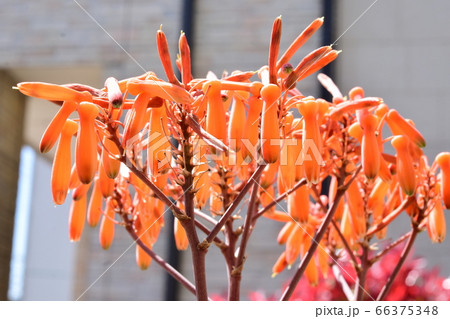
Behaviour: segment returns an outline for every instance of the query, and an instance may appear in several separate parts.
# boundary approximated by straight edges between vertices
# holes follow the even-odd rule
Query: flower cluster
[[[450,208],[450,153],[441,153],[431,165],[422,152],[425,140],[412,121],[404,118],[379,97],[366,97],[362,88],[355,87],[345,97],[329,77],[319,73],[318,80],[332,95],[332,101],[306,96],[297,88],[297,83],[334,60],[340,52],[329,46],[323,46],[306,55],[295,67],[290,64],[293,55],[323,23],[323,18],[314,20],[279,58],[281,18],[274,21],[267,64],[256,71],[236,71],[219,78],[210,72],[205,78],[192,78],[189,47],[184,34],[180,36],[177,66],[181,74],[181,81],[175,76],[165,35],[161,29],[157,33],[158,50],[167,78],[166,82],[152,72],[120,81],[109,77],[101,90],[80,84],[61,85],[31,82],[18,83],[17,87],[23,94],[52,101],[62,106],[45,131],[40,144],[40,152],[47,152],[57,143],[51,182],[54,203],[62,205],[71,189],[72,203],[69,220],[69,236],[72,241],[79,240],[86,219],[91,227],[100,222],[100,245],[106,249],[112,244],[116,224],[123,225],[138,241],[137,264],[146,269],[152,261],[148,253],[158,238],[166,205],[175,216],[175,240],[179,249],[206,250],[213,241],[224,254],[231,277],[240,275],[245,259],[245,245],[258,218],[262,216],[285,223],[277,240],[286,247],[273,269],[275,275],[300,258],[306,262],[306,275],[311,283],[317,283],[319,271],[326,274],[332,262],[328,256],[337,256],[344,250],[353,255],[355,266],[364,259],[357,254],[368,247],[372,240],[385,237],[387,226],[404,210],[409,216],[415,233],[427,228],[432,241],[441,242],[445,236],[444,206]],[[244,224],[240,223],[236,207],[252,189]],[[391,143],[396,154],[385,154],[384,143]],[[287,199],[287,211],[276,210],[276,204]],[[75,136],[76,142],[74,162],[70,143]],[[206,240],[199,240],[197,231],[205,232]],[[322,186],[325,179],[330,181],[329,190]],[[203,222],[212,225],[210,230]]]

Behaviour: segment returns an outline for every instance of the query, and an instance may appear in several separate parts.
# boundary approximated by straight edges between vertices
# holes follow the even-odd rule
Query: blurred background
[[[178,289],[156,264],[146,271],[139,270],[135,264],[135,248],[126,232],[118,228],[116,240],[108,251],[103,251],[98,244],[98,229],[85,229],[80,243],[70,243],[67,234],[68,204],[54,207],[50,191],[51,157],[36,152],[41,135],[59,107],[50,103],[27,98],[10,88],[20,81],[42,81],[62,84],[77,82],[102,88],[106,77],[127,78],[152,70],[165,79],[156,51],[155,34],[161,25],[170,42],[172,57],[176,56],[179,31],[184,29],[189,39],[193,56],[193,72],[195,77],[204,77],[209,69],[220,76],[224,70],[255,70],[266,63],[272,21],[281,14],[283,19],[282,50],[315,18],[325,16],[325,24],[291,61],[296,62],[304,55],[319,46],[333,43],[343,52],[335,62],[323,71],[333,78],[345,95],[354,86],[363,86],[367,96],[381,96],[388,105],[414,121],[427,140],[426,152],[432,160],[439,151],[450,150],[450,64],[447,59],[450,46],[450,2],[444,1],[287,0],[152,0],[80,0],[76,1],[48,0],[1,0],[0,20],[0,237],[0,299],[25,300],[191,300],[192,296],[183,288]],[[270,278],[272,266],[283,249],[275,240],[281,225],[262,220],[249,244],[249,257],[244,271],[242,296],[254,290],[263,290],[270,294],[277,292],[292,272],[287,271],[274,279]],[[421,234],[415,248],[415,254],[426,257],[430,267],[438,266],[443,276],[450,276],[449,239],[440,245],[432,244],[426,234]],[[226,286],[226,274],[221,255],[211,248],[207,260],[210,293],[222,294]],[[166,226],[154,251],[169,259],[190,278],[189,253],[173,254],[171,234]],[[325,96],[314,75],[298,84],[299,89],[306,95]],[[408,230],[408,220],[400,218],[387,237]]]

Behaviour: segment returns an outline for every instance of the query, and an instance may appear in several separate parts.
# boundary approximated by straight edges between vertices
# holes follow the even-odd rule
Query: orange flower
[[[280,150],[279,139],[280,141],[280,134],[278,118],[279,101],[278,101],[281,95],[281,90],[276,84],[268,84],[261,89],[261,96],[264,103],[263,104],[261,119],[261,147],[263,160],[267,163],[273,163],[277,161],[279,156]]]
[[[185,86],[186,87],[189,82],[191,82],[192,78],[191,69],[191,63],[190,50],[185,33],[181,32],[179,40],[180,59],[181,65],[180,71],[181,71],[182,82]]]
[[[109,178],[106,174],[105,170],[103,167],[102,163],[100,162],[98,169],[98,181],[103,198],[107,198],[113,194],[114,190],[114,179]]]
[[[286,261],[288,265],[292,265],[298,257],[300,254],[300,250],[303,238],[303,234],[304,234],[303,230],[297,225],[296,225],[289,236],[286,243]]]
[[[127,117],[125,123],[125,128],[124,128],[122,145],[125,147],[129,147],[127,144],[130,139],[140,132],[148,121],[148,119],[145,115],[151,96],[145,92],[137,95],[135,101],[131,110],[127,113]]]
[[[115,228],[115,224],[114,220],[115,214],[113,200],[110,196],[107,201],[106,204],[105,214],[103,215],[100,226],[99,235],[99,241],[102,248],[106,250],[109,248],[112,243],[114,236]]]
[[[271,39],[269,49],[268,67],[269,73],[269,82],[272,84],[277,84],[277,60],[279,52],[280,42],[281,38],[282,22],[281,17],[277,17],[274,21],[272,29]]]
[[[56,205],[62,205],[64,202],[68,191],[71,171],[71,139],[78,129],[78,124],[71,120],[67,120],[62,130],[60,140],[55,153],[52,169],[51,181],[53,200]]]
[[[277,238],[277,242],[281,245],[286,243],[290,235],[293,231],[295,227],[298,227],[294,221],[289,221],[291,222],[287,222],[280,231]]]
[[[94,122],[99,112],[98,108],[95,104],[88,102],[81,102],[78,108],[78,112],[80,117],[80,123],[77,136],[76,155],[76,165],[79,178],[82,183],[87,184],[91,182],[95,175],[97,170],[97,160],[98,162],[97,150],[98,138],[96,133],[95,122]]]
[[[288,196],[288,211],[291,216],[297,221],[301,224],[306,224],[308,221],[310,205],[309,196],[309,188],[305,185],[300,187]]]
[[[241,149],[241,141],[246,120],[245,113],[245,105],[244,101],[248,99],[249,94],[247,92],[239,91],[235,93],[230,113],[230,118],[228,128],[228,138],[231,149],[237,152]]]
[[[354,233],[357,238],[362,238],[366,231],[365,205],[359,188],[357,180],[354,180],[350,185],[345,195],[346,201],[347,206],[348,204],[349,213],[349,217]]]
[[[298,108],[303,118],[304,125],[302,139],[302,155],[304,160],[303,164],[306,178],[309,183],[317,184],[320,180],[320,163],[313,152],[313,148],[308,146],[310,142],[322,155],[321,147],[322,143],[317,119],[318,113],[318,104],[313,100],[309,100],[298,104]]]
[[[121,162],[117,159],[120,155],[119,150],[115,142],[105,136],[103,138],[103,147],[101,157],[101,162],[107,176],[112,179],[116,178],[119,173]],[[117,157],[115,158],[111,156]]]
[[[282,57],[278,60],[277,65],[277,69],[279,69],[289,61],[292,57],[315,32],[322,26],[324,19],[323,17],[315,19],[291,44]]]
[[[396,167],[398,179],[400,185],[403,191],[406,195],[411,196],[414,194],[416,186],[416,178],[412,159],[410,154],[409,147],[409,141],[407,136],[401,135],[393,138],[391,142],[397,153]]]
[[[212,80],[207,82],[203,85],[203,91],[206,94],[208,103],[207,105],[206,122],[206,131],[222,141],[226,141],[227,135],[226,120],[225,111],[222,99],[221,92],[221,86],[220,81],[216,80]]]
[[[165,135],[169,132],[167,124],[167,118],[165,108],[161,107],[162,108],[152,108],[150,111],[150,122],[149,143],[147,149],[147,163],[152,176],[156,176],[160,173],[164,173],[169,167],[171,157],[170,153],[171,147],[168,137]]]
[[[329,189],[328,202],[331,206],[334,202],[337,191],[338,186],[338,182],[337,177],[333,175],[331,178]],[[343,214],[344,208],[344,200],[340,200],[335,212],[334,216],[335,220],[341,220]]]
[[[57,140],[65,124],[71,113],[72,113],[78,108],[78,102],[68,101],[63,103],[63,104],[46,129],[42,137],[40,142],[39,149],[41,153],[47,153],[53,147]]]
[[[450,208],[450,153],[448,152],[442,152],[437,155],[435,161],[440,167],[441,169],[441,194],[444,204],[447,209]]]
[[[309,72],[315,62],[317,62],[321,59],[328,53],[332,50],[330,46],[324,46],[317,49],[305,56],[302,60],[291,73],[287,77],[284,82],[284,88],[290,89],[294,87],[296,82],[300,80],[299,77],[305,77],[305,74]]]
[[[284,250],[277,260],[272,269],[272,278],[276,276],[276,275],[280,273],[285,269],[288,264],[286,260],[286,253]]]
[[[190,93],[183,88],[179,86],[173,84],[158,80],[150,79],[152,80],[130,80],[127,84],[127,88],[129,93],[133,95],[137,95],[140,93],[145,93],[153,97],[159,97],[165,100],[174,101],[172,102],[183,104],[192,104],[194,100]]]
[[[61,85],[54,84],[41,82],[22,82],[16,85],[20,92],[28,96],[44,99],[51,101],[68,101],[77,102],[88,101],[92,101],[92,96],[89,92],[85,91],[81,92],[75,90]]]
[[[73,200],[70,208],[69,219],[69,239],[74,242],[80,240],[83,230],[85,222],[86,216],[86,212],[87,196],[83,196],[78,200]]]
[[[157,34],[157,46],[159,55],[164,69],[167,77],[170,83],[174,84],[179,86],[180,84],[176,77],[174,72],[172,66],[167,39],[163,31],[158,29]]]
[[[378,173],[380,166],[380,152],[376,132],[378,121],[377,116],[370,114],[368,114],[361,119],[361,125],[363,129],[362,148],[361,147],[362,164],[364,173],[368,179],[372,179],[376,177]]]
[[[244,160],[248,157],[251,159],[257,159],[258,150],[257,152],[258,146],[259,128],[260,118],[263,104],[262,100],[252,95],[248,100],[249,107],[247,119],[245,124],[243,128],[242,143],[242,147],[241,152]]]
[[[175,217],[174,226],[174,234],[176,246],[178,250],[185,250],[189,247],[189,242],[184,228],[181,224],[179,220]]]
[[[440,243],[444,241],[446,234],[446,224],[445,217],[442,204],[439,198],[435,200],[435,206],[431,211],[428,217],[427,228],[429,236],[432,241],[436,243]]]
[[[152,249],[152,242],[148,232],[146,232],[146,230],[143,226],[140,220],[140,216],[138,215],[135,221],[134,226],[136,233],[136,234],[142,243],[147,247],[151,249]],[[143,270],[147,269],[150,265],[152,260],[150,256],[139,246],[141,245],[136,245],[136,262],[138,266],[141,270]]]
[[[90,199],[87,212],[87,219],[89,226],[94,227],[98,224],[99,221],[102,214],[102,209],[103,199],[98,179],[94,179],[94,185]]]
[[[416,145],[422,148],[425,147],[426,143],[425,140],[419,131],[399,114],[395,109],[391,109],[387,114],[386,120],[391,129],[400,130],[401,134],[406,136],[410,138]],[[395,135],[399,133],[394,132]]]

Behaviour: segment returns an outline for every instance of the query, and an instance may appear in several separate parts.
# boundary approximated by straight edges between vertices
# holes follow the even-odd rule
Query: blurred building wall
[[[24,99],[11,89],[15,84],[15,80],[8,72],[0,70],[0,126],[1,130],[0,137],[0,234],[0,300],[6,300],[9,281],[9,262],[11,255],[14,219],[16,203],[16,195],[20,152],[22,141],[22,132],[23,126],[22,119],[24,115]]]

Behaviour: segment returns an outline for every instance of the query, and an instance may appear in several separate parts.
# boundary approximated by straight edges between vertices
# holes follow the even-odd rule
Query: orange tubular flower
[[[226,121],[226,115],[225,110],[223,104],[221,93],[221,86],[220,81],[216,80],[212,80],[207,82],[203,85],[203,91],[207,96],[207,100],[206,127],[206,131],[211,134],[215,137],[222,141],[226,141],[227,134]]]
[[[289,138],[284,139],[282,147],[281,147],[279,171],[279,178],[281,183],[286,190],[288,190],[294,186],[296,175],[294,172],[296,171],[295,161],[297,159],[295,155],[296,151],[295,144],[301,144],[295,139]]]
[[[316,19],[295,39],[283,55],[277,62],[277,69],[279,69],[291,59],[292,57],[315,32],[322,26],[324,19],[323,17]]]
[[[81,237],[83,230],[85,222],[86,216],[86,211],[87,197],[86,195],[77,200],[73,200],[71,206],[69,216],[69,238],[71,242],[79,241]]]
[[[242,156],[244,160],[248,157],[252,159],[256,159],[258,154],[257,147],[258,147],[259,129],[260,118],[263,104],[262,100],[255,96],[251,96],[248,100],[249,106],[248,114],[246,122],[244,128],[242,138],[242,143],[241,148]]]
[[[386,120],[388,124],[391,128],[395,127],[400,130],[402,135],[409,137],[418,147],[422,148],[426,146],[426,143],[424,138],[418,130],[406,120],[395,110],[391,109],[387,114]],[[398,133],[393,133],[396,134]]]
[[[147,247],[151,249],[152,247],[152,242],[148,232],[146,232],[146,230],[143,226],[140,219],[140,215],[138,215],[136,219],[134,227],[136,232],[136,234],[143,244]],[[138,266],[141,270],[143,270],[147,269],[150,265],[152,260],[150,256],[142,249],[140,245],[136,245],[136,262]]]
[[[94,184],[94,185],[90,199],[87,212],[87,219],[89,226],[94,227],[98,224],[99,221],[102,214],[102,209],[103,199],[99,184],[98,179],[95,179]]]
[[[106,250],[109,248],[112,243],[114,236],[115,228],[115,224],[114,220],[115,214],[113,202],[113,198],[109,197],[106,203],[105,215],[103,215],[100,226],[99,235],[99,241],[102,248]]]
[[[150,111],[150,124],[149,143],[147,149],[147,162],[152,176],[156,176],[160,173],[165,172],[169,166],[170,162],[170,152],[171,148],[169,140],[166,135],[168,131],[166,111],[164,107],[152,108]]]
[[[378,121],[377,116],[370,114],[368,114],[361,119],[361,125],[363,129],[362,147],[361,151],[362,163],[364,173],[368,179],[372,179],[376,177],[378,173],[380,166],[380,152],[377,139],[376,132]]]
[[[286,243],[286,261],[288,265],[292,265],[298,257],[300,255],[300,251],[302,243],[304,233],[302,229],[296,225],[289,236]]]
[[[305,185],[296,190],[288,196],[288,211],[291,216],[297,221],[301,224],[306,224],[308,221],[310,205],[309,196],[309,188]]]
[[[286,223],[280,231],[277,238],[277,242],[281,245],[285,244],[287,241],[287,240],[294,229],[296,227],[298,227],[294,221],[290,221]]]
[[[53,200],[56,205],[62,205],[64,202],[68,191],[71,172],[71,139],[78,129],[78,124],[71,120],[67,120],[62,130],[60,140],[56,150],[52,168],[51,184]]]
[[[440,166],[441,170],[441,195],[445,206],[448,210],[450,207],[450,153],[448,152],[442,152],[436,156],[435,162]]]
[[[403,191],[406,195],[411,196],[414,194],[416,187],[416,178],[412,159],[410,154],[409,147],[409,141],[407,136],[401,135],[393,138],[391,142],[397,153],[396,167],[398,179],[400,185]]]
[[[263,104],[261,120],[261,147],[263,160],[267,163],[273,163],[277,161],[280,153],[280,133],[278,121],[278,101],[281,95],[281,89],[276,85],[272,84],[268,84],[261,89],[261,96],[263,100]]]
[[[132,80],[127,83],[127,88],[129,93],[133,95],[137,95],[140,93],[145,93],[150,95],[150,97],[159,97],[165,100],[174,101],[172,102],[183,104],[192,104],[194,101],[193,97],[183,88],[179,86],[169,83],[163,81],[159,81],[153,79],[149,80]]]
[[[269,76],[269,83],[277,85],[277,60],[279,52],[280,42],[281,38],[282,22],[281,17],[277,17],[274,21],[272,29],[271,40],[269,50],[269,58],[268,62]]]
[[[88,102],[81,102],[78,108],[78,112],[80,117],[80,123],[77,136],[76,155],[76,165],[79,178],[82,183],[87,184],[91,182],[95,175],[97,170],[97,163],[98,159],[97,152],[97,145],[98,143],[95,125],[94,121],[99,112],[98,108],[95,104]]]
[[[192,78],[191,69],[191,63],[190,50],[185,33],[183,32],[182,31],[179,40],[180,59],[181,61],[181,72],[182,82],[185,86],[186,87],[189,82],[191,82]]]
[[[436,243],[440,243],[444,241],[446,234],[446,224],[445,217],[442,204],[439,198],[435,200],[435,205],[428,217],[427,228],[429,236],[432,241]]]
[[[361,109],[377,106],[383,102],[383,100],[379,98],[367,97],[362,99],[343,102],[337,105],[337,108],[331,109],[329,114],[331,118],[335,120],[339,120],[344,114],[351,113]]]
[[[328,202],[331,206],[334,202],[335,197],[337,192],[338,182],[336,176],[333,175],[331,178],[329,189]],[[340,200],[334,215],[334,218],[339,221],[342,217],[344,209],[344,200]]]
[[[101,158],[101,162],[107,176],[112,179],[116,178],[120,170],[120,161],[117,159],[120,155],[119,150],[115,142],[105,136],[104,136],[103,140],[103,144],[104,148],[102,150]],[[116,155],[116,158],[111,157]]]
[[[70,101],[77,102],[88,101],[92,101],[92,95],[87,92],[81,92],[59,85],[49,83],[39,82],[22,82],[16,85],[20,92],[28,96],[44,99],[51,101]]]
[[[272,278],[273,278],[284,270],[288,264],[286,260],[286,253],[284,250],[277,260],[272,269]]]
[[[78,103],[72,101],[68,101],[63,103],[63,104],[46,129],[42,137],[40,142],[39,149],[41,153],[47,153],[53,147],[57,140],[65,124],[71,113],[72,113],[77,109]]]
[[[167,39],[163,31],[158,29],[157,34],[157,46],[159,55],[164,69],[167,77],[170,83],[174,84],[179,86],[180,84],[174,73],[172,66]]]
[[[142,130],[147,122],[147,119],[145,115],[150,99],[150,95],[146,93],[140,93],[136,98],[131,111],[129,115],[127,113],[127,118],[123,134],[123,139],[122,144],[124,147],[128,147],[127,142]]]
[[[109,178],[106,174],[105,170],[103,167],[102,163],[100,161],[100,164],[98,168],[98,181],[103,198],[107,198],[113,194],[114,188],[114,179]]]
[[[181,224],[179,220],[175,217],[174,228],[174,235],[176,246],[178,250],[185,250],[189,247],[189,242],[184,228]]]
[[[354,232],[357,238],[361,238],[365,235],[366,231],[365,207],[364,202],[359,189],[358,183],[355,179],[350,185],[345,195],[347,205],[348,205],[350,221],[353,227]]]
[[[235,94],[231,108],[229,124],[228,129],[228,137],[230,148],[236,152],[240,150],[241,146],[241,141],[245,124],[246,119],[245,114],[245,105],[244,101],[248,99],[248,92],[239,91],[235,93]]]
[[[302,154],[304,162],[303,163],[306,178],[309,183],[317,184],[320,180],[320,165],[319,160],[313,152],[314,150],[318,150],[319,154],[323,154],[321,149],[322,143],[317,119],[318,113],[318,105],[315,100],[306,101],[298,104],[298,108],[304,120],[304,126],[302,138]]]

